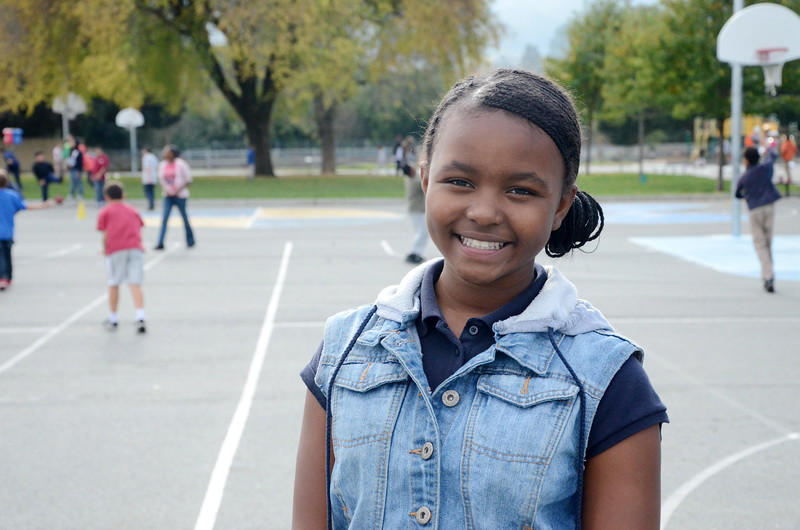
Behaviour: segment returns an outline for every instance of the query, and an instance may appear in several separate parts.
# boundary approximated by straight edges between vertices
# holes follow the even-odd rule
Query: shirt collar
[[[422,280],[420,294],[420,311],[417,321],[418,333],[424,337],[440,321],[445,320],[435,294],[435,285],[443,270],[445,260],[440,260],[426,270]],[[539,293],[547,280],[547,274],[543,266],[537,263],[535,267],[535,277],[528,287],[508,303],[494,311],[479,318],[490,330],[494,323],[520,314],[528,307]]]

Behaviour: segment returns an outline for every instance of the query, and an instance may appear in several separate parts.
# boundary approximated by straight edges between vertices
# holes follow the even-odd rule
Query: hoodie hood
[[[572,336],[591,331],[605,331],[612,332],[613,328],[601,313],[587,302],[578,298],[576,287],[555,268],[551,266],[544,266],[548,277],[542,289],[530,305],[521,313],[502,321],[496,322],[493,327],[496,334],[503,335],[514,333],[545,332],[550,328],[557,332]],[[400,323],[406,326],[415,321],[420,311],[420,292],[422,280],[426,270],[439,260],[431,260],[411,270],[398,285],[387,287],[380,292],[375,303],[378,316]]]

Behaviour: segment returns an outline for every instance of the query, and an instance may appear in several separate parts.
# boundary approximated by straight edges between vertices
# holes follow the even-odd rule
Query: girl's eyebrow
[[[478,172],[478,169],[466,163],[454,160],[446,164],[440,169],[443,171],[451,171],[455,170],[470,174],[474,174]]]

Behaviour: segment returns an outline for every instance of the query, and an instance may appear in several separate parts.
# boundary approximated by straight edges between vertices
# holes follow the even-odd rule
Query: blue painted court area
[[[635,243],[720,272],[752,278],[760,278],[760,265],[750,236],[710,235],[708,236],[636,237],[630,239]],[[773,238],[773,258],[776,279],[780,281],[800,281],[800,235],[780,235]]]
[[[713,203],[689,202],[622,202],[602,204],[607,224],[632,224],[636,225],[657,224],[687,224],[727,222],[731,220],[731,213],[712,209]]]

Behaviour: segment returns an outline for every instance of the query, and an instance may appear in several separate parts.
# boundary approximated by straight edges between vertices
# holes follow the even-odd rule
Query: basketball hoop
[[[782,82],[782,68],[784,64],[783,58],[788,50],[788,48],[782,47],[776,48],[765,48],[756,50],[758,61],[762,68],[764,75],[764,81],[766,92],[772,96],[776,96],[776,87],[781,86]]]

